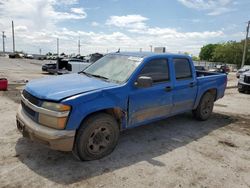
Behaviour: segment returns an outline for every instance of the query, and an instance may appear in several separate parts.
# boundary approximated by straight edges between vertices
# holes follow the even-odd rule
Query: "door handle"
[[[169,92],[173,89],[169,86],[167,86],[165,89],[166,92]]]
[[[193,83],[192,81],[189,85],[189,87],[194,87],[195,85],[194,81]]]

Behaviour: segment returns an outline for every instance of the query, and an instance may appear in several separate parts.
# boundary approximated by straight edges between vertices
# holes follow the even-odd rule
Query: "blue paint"
[[[121,125],[122,129],[125,129],[141,125],[191,110],[196,108],[203,94],[210,89],[216,89],[217,93],[216,100],[223,97],[227,81],[226,74],[208,73],[203,77],[198,77],[190,56],[170,54],[140,53],[120,53],[115,55],[131,56],[143,58],[143,59],[126,83],[119,84],[105,81],[100,79],[86,76],[82,74],[74,74],[41,79],[32,81],[25,88],[29,93],[43,100],[56,101],[73,106],[65,129],[72,130],[78,129],[84,119],[92,113],[107,109],[119,108],[124,114]],[[155,84],[149,88],[137,88],[134,84],[141,70],[148,62],[155,58],[164,58],[168,61],[170,80],[166,82]],[[189,61],[192,72],[192,78],[185,80],[176,80],[173,62],[173,58],[185,58]],[[165,90],[166,87],[171,87],[172,91],[166,92]],[[193,87],[188,86],[193,81]],[[146,117],[141,119],[137,117]],[[152,114],[156,113],[153,117]]]

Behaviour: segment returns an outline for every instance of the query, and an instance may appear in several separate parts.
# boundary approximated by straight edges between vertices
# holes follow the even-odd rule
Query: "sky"
[[[40,48],[43,54],[48,52],[57,53],[56,41],[59,37],[59,51],[69,54],[78,52],[78,39],[80,39],[81,49],[81,54],[85,55],[91,53],[98,52],[105,53],[115,51],[119,48],[123,51],[139,51],[140,47],[144,51],[150,51],[150,44],[154,47],[166,47],[167,51],[172,53],[183,52],[188,52],[194,55],[198,55],[201,47],[206,44],[211,43],[225,42],[229,40],[234,40],[239,41],[244,39],[246,30],[246,23],[250,18],[250,0],[0,0],[0,31],[5,31],[6,39],[6,51],[12,51],[11,22],[13,19],[15,27],[15,32],[16,50],[31,53],[39,53]],[[0,52],[2,49],[2,41],[0,47]]]

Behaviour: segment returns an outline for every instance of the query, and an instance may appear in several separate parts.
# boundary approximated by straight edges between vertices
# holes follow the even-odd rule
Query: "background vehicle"
[[[197,71],[196,72],[191,57],[184,55],[145,53],[130,53],[120,53],[108,54],[77,74],[70,74],[51,78],[47,78],[31,81],[27,84],[22,94],[22,102],[17,114],[17,127],[23,134],[33,140],[39,139],[43,143],[53,149],[65,151],[71,151],[82,160],[91,160],[98,159],[111,153],[114,149],[117,143],[120,131],[159,120],[188,111],[192,111],[195,118],[203,121],[209,118],[213,109],[214,101],[223,97],[227,82],[227,77],[225,74]]]
[[[236,76],[238,78],[239,78],[241,74],[245,72],[250,70],[250,65],[246,65],[244,66],[240,69],[237,71]]]
[[[230,71],[229,67],[227,66],[229,65],[223,64],[219,64],[221,65],[217,65],[213,68],[209,69],[209,72],[213,72],[224,73],[228,74]]]
[[[103,55],[98,53],[96,53],[88,56],[87,59],[72,58],[68,59],[62,58],[58,58],[57,62],[53,63],[50,63],[42,65],[42,71],[44,71],[52,74],[56,73],[59,74],[63,74],[76,73],[81,71],[102,57],[103,57]]]
[[[195,66],[195,70],[200,71],[206,71],[205,67],[203,66]]]
[[[238,83],[238,91],[241,92],[250,92],[250,71],[249,71],[242,73],[240,76]]]
[[[48,72],[48,69],[56,69],[56,62],[50,62],[52,63],[43,64],[42,67],[42,71]]]

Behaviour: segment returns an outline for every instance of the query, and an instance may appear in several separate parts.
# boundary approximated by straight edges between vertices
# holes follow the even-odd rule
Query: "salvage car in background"
[[[241,74],[245,72],[250,70],[250,65],[246,65],[244,66],[240,69],[237,71],[236,76],[238,78],[239,78]]]
[[[248,72],[245,72],[241,74],[240,75],[238,83],[238,91],[241,92],[250,92],[250,71],[246,71]]]
[[[224,64],[218,64],[220,65],[216,65],[215,67],[209,69],[209,72],[215,72],[228,74],[230,71],[230,69],[228,65]]]
[[[81,71],[87,67],[91,64],[95,62],[102,57],[103,57],[103,55],[98,53],[94,53],[96,54],[91,54],[85,59],[74,58],[68,59],[62,58],[58,58],[56,62],[50,63],[49,63],[42,65],[42,70],[51,74],[63,74],[76,73]]]
[[[196,67],[195,65],[195,70],[200,71],[206,71],[206,70],[205,66],[203,66],[197,65]]]

